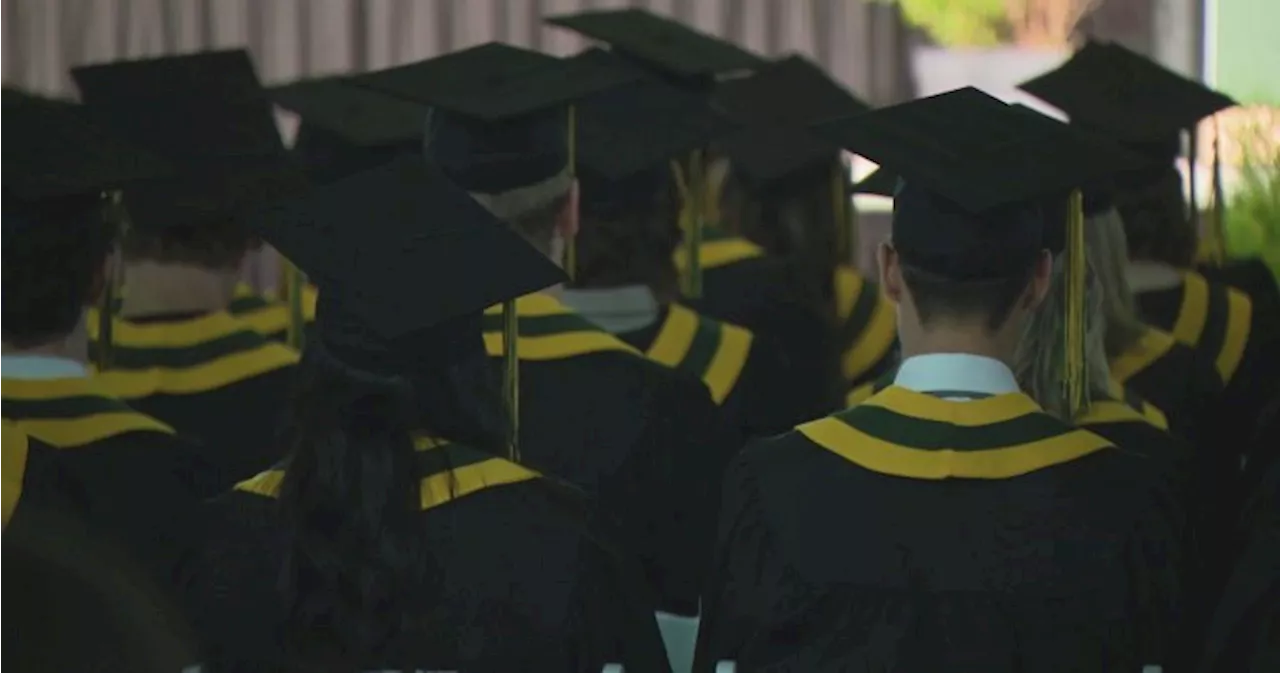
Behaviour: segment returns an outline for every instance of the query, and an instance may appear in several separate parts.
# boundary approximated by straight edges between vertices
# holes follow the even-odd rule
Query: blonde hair
[[[1027,323],[1017,350],[1014,370],[1020,386],[1050,414],[1068,422],[1072,420],[1063,384],[1064,344],[1064,325],[1066,308],[1066,285],[1064,281],[1064,255],[1055,257],[1050,288],[1044,301]],[[1110,374],[1105,348],[1105,321],[1103,317],[1103,291],[1099,276],[1090,260],[1087,270],[1085,298],[1085,364],[1088,382],[1088,399],[1107,396]],[[1076,415],[1082,415],[1088,409],[1079,409]]]
[[[1138,342],[1147,329],[1137,314],[1136,304],[1125,274],[1128,257],[1128,252],[1123,220],[1116,209],[1109,210],[1088,219],[1085,224],[1086,247],[1091,266],[1100,283],[1101,307],[1105,333],[1105,351],[1108,358],[1114,358],[1126,352]]]

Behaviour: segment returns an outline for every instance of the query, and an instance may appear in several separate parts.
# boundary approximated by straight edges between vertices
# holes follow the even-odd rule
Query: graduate
[[[1147,459],[1053,417],[1020,390],[1010,366],[1027,321],[1049,289],[1052,261],[1044,246],[1045,200],[1100,176],[1097,157],[1054,131],[1039,135],[1020,121],[1024,114],[970,87],[824,126],[848,147],[905,177],[895,200],[892,240],[878,250],[882,288],[896,304],[904,360],[892,385],[857,407],[747,447],[727,473],[713,579],[705,600],[695,670],[710,671],[718,660],[735,659],[746,671],[764,667],[812,671],[1022,671],[1139,670],[1145,664],[1160,664],[1176,595],[1176,541],[1155,494],[1166,485]]]
[[[664,612],[695,615],[714,524],[714,489],[727,453],[737,449],[706,386],[694,375],[648,360],[635,348],[571,310],[550,291],[521,296],[512,310],[518,324],[518,397],[518,443],[524,463],[574,483],[598,501],[604,516],[618,520],[629,548],[639,556]],[[438,163],[447,176],[554,261],[561,262],[577,229],[578,193],[571,158],[571,103],[632,80],[618,70],[586,61],[560,59],[493,42],[411,65],[361,76],[356,80],[375,90],[432,105],[424,148],[428,160]],[[505,307],[493,306],[486,314],[486,343],[495,367],[513,361],[504,350],[504,332],[517,326],[504,318]]]
[[[1180,175],[1172,163],[1179,153],[1181,131],[1234,103],[1229,97],[1175,74],[1117,44],[1090,42],[1059,68],[1022,84],[1021,88],[1066,112],[1073,124],[1105,135],[1149,155],[1157,166],[1126,177],[1115,194],[1115,203],[1124,223],[1131,262],[1127,275],[1144,320],[1198,351],[1213,364],[1226,392],[1220,414],[1220,443],[1238,452],[1252,431],[1262,404],[1280,387],[1280,312],[1232,287],[1210,281],[1193,269],[1197,233],[1189,220]]]
[[[836,334],[841,376],[849,387],[874,379],[892,363],[896,334],[892,307],[882,296],[876,284],[863,278],[852,265],[857,228],[841,149],[805,128],[811,123],[858,114],[871,109],[830,78],[817,65],[797,55],[761,67],[750,76],[719,83],[715,100],[746,127],[718,144],[732,162],[725,192],[725,221],[774,256],[790,258],[809,282]]]
[[[679,274],[672,258],[683,237],[678,222],[681,200],[668,163],[720,132],[726,124],[697,98],[657,80],[642,80],[600,93],[574,106],[579,122],[576,134],[577,174],[581,190],[573,281],[560,295],[568,306],[657,361],[695,375],[705,383],[731,426],[745,438],[775,434],[828,412],[823,399],[794,375],[780,346],[745,328],[709,318],[680,303]],[[611,55],[596,51],[574,57],[612,59]],[[665,120],[661,126],[644,122],[660,118]]]
[[[586,503],[575,490],[501,455],[509,453],[502,404],[482,340],[483,308],[561,281],[563,272],[420,158],[405,155],[264,211],[256,224],[266,240],[297,262],[321,288],[316,331],[307,345],[300,371],[300,390],[280,442],[290,450],[282,464],[244,482],[214,503],[213,527],[195,599],[198,628],[207,645],[205,670],[325,670],[598,671],[608,662],[623,663],[628,670],[666,670],[665,657],[639,567],[613,547],[608,531],[588,526]]]
[[[192,536],[199,534],[194,515],[197,499],[213,492],[196,447],[176,437],[171,426],[134,410],[90,377],[84,308],[100,300],[109,272],[109,259],[117,225],[103,192],[166,174],[166,162],[133,147],[91,124],[79,108],[5,96],[3,102],[4,120],[10,132],[4,154],[3,355],[0,360],[5,442],[6,516],[21,515],[22,501],[59,501],[100,535],[113,538],[169,590],[177,591]]]
[[[209,451],[207,459],[225,488],[272,464],[280,456],[272,441],[284,400],[290,393],[297,352],[270,341],[227,312],[245,253],[256,243],[238,217],[271,195],[299,189],[303,178],[286,160],[266,99],[245,51],[227,51],[75,68],[72,72],[89,111],[125,137],[176,164],[174,178],[125,191],[130,223],[122,238],[123,268],[122,305],[112,325],[112,349],[97,375],[104,386],[137,408],[173,426],[180,434],[201,440]]]
[[[683,292],[689,305],[704,314],[748,329],[779,342],[805,385],[827,400],[826,408],[837,408],[843,388],[840,382],[837,350],[823,309],[806,300],[806,275],[797,273],[791,262],[766,255],[765,248],[722,226],[717,213],[720,196],[713,193],[711,169],[715,162],[707,148],[698,148],[674,168],[689,206],[683,217],[684,243],[674,257],[682,276]],[[603,43],[620,62],[630,65],[641,77],[655,78],[702,97],[713,105],[717,79],[750,71],[767,63],[760,57],[732,44],[635,7],[623,10],[591,11],[548,18],[546,22]]]

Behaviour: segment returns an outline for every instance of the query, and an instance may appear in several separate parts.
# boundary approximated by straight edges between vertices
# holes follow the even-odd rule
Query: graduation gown
[[[672,304],[662,308],[656,321],[643,329],[620,333],[618,337],[658,362],[692,374],[702,380],[721,409],[728,427],[739,430],[743,438],[766,436],[786,431],[798,423],[823,415],[825,410],[818,408],[803,408],[804,396],[796,397],[794,391],[805,384],[795,379],[778,346],[742,327],[713,319],[679,304]]]
[[[3,411],[5,420],[30,439],[23,468],[22,489],[23,494],[56,494],[57,500],[82,517],[90,528],[119,542],[163,587],[178,592],[189,569],[189,553],[200,532],[198,500],[212,493],[205,466],[194,445],[175,436],[173,429],[156,419],[141,414],[107,393],[99,382],[85,377],[35,380],[3,379]]]
[[[1210,452],[1218,451],[1215,429],[1217,406],[1221,403],[1222,385],[1216,372],[1202,354],[1189,346],[1180,343],[1167,332],[1149,326],[1138,341],[1124,352],[1110,359],[1109,366],[1112,379],[1150,402],[1167,414],[1171,432]]]
[[[794,394],[811,396],[803,405],[828,411],[838,406],[840,392],[845,388],[840,382],[839,348],[833,335],[830,320],[814,308],[797,299],[800,294],[792,289],[798,281],[785,260],[766,257],[764,249],[747,240],[715,229],[707,229],[699,252],[703,271],[701,297],[687,299],[688,305],[700,313],[729,323],[743,326],[759,335],[766,336],[780,345],[797,380],[807,382]],[[676,251],[676,267],[683,269],[688,264],[682,247]]]
[[[660,609],[677,614],[696,615],[698,598],[710,551],[719,478],[731,455],[741,447],[724,425],[706,386],[694,376],[647,359],[639,351],[578,315],[549,294],[537,293],[518,299],[519,326],[520,462],[568,481],[583,489],[620,527],[624,543],[638,556],[656,593]],[[501,307],[486,310],[484,341],[496,370],[502,367],[502,328]]]
[[[1214,428],[1220,442],[1240,452],[1253,430],[1262,407],[1280,387],[1280,329],[1276,323],[1280,317],[1258,312],[1248,295],[1232,287],[1210,282],[1197,272],[1184,272],[1183,282],[1176,287],[1139,293],[1137,297],[1145,321],[1172,334],[1175,340],[1196,350],[1213,365],[1224,388],[1224,395],[1218,409],[1218,425]],[[1237,464],[1242,455],[1233,456]]]
[[[875,379],[895,364],[897,340],[896,312],[892,304],[881,293],[877,284],[864,278],[852,267],[842,265],[836,269],[833,283],[836,311],[841,374],[848,385],[853,387]]]
[[[280,343],[286,343],[290,319],[290,309],[287,302],[261,294],[248,284],[241,283],[236,286],[234,296],[227,308],[227,312],[244,322],[249,327],[263,336]],[[303,287],[302,304],[303,316],[308,326],[314,322],[318,290],[314,285],[308,284]]]
[[[1280,286],[1266,262],[1257,258],[1229,260],[1222,266],[1206,265],[1199,266],[1196,270],[1211,281],[1225,284],[1245,292],[1253,302],[1254,310],[1264,315],[1276,316],[1275,320],[1280,320]]]
[[[1054,420],[1023,394],[1006,394],[958,403],[892,385],[850,410],[800,426],[793,433],[748,445],[726,474],[717,553],[700,632],[695,671],[711,671],[716,660],[737,659],[741,670],[869,671],[1138,671],[1144,663],[1160,663],[1178,601],[1176,536],[1166,512],[1165,482],[1146,458],[1115,447],[1104,437]]]
[[[113,327],[112,365],[108,371],[97,374],[104,388],[142,412],[164,421],[184,436],[198,440],[217,482],[225,488],[273,464],[280,456],[274,440],[281,413],[292,392],[294,366],[299,358],[295,351],[267,339],[224,311],[201,314],[180,314],[116,321]]]
[[[608,662],[623,663],[628,671],[669,671],[640,570],[613,546],[607,534],[588,524],[582,499],[526,468],[461,445],[420,440],[418,466],[422,478],[421,534],[433,558],[435,604],[424,607],[429,623],[422,633],[409,633],[380,661],[368,661],[365,670],[385,670],[411,663],[419,670],[454,670],[471,672],[570,671],[597,673]],[[283,474],[278,468],[249,479],[211,504],[213,522],[192,602],[199,632],[207,645],[206,662],[213,671],[277,670],[285,663],[278,636],[286,614],[278,586],[288,532],[279,517],[276,499]]]

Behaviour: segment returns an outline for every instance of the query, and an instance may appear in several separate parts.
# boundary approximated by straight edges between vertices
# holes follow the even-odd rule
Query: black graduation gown
[[[164,421],[185,437],[200,441],[205,458],[223,489],[274,464],[280,457],[273,438],[292,389],[297,353],[281,344],[269,341],[226,312],[198,314],[162,315],[114,322],[111,369],[97,375],[105,388],[142,412]]]
[[[1254,305],[1254,310],[1262,314],[1274,316],[1280,321],[1280,286],[1265,261],[1257,258],[1249,259],[1229,260],[1223,266],[1205,265],[1199,266],[1196,270],[1211,281],[1222,283],[1238,289],[1248,294]]]
[[[1172,334],[1176,340],[1198,351],[1206,361],[1212,362],[1225,389],[1214,430],[1220,442],[1238,452],[1243,449],[1255,425],[1262,407],[1280,387],[1280,315],[1268,315],[1258,311],[1245,293],[1225,285],[1208,281],[1198,273],[1185,271],[1183,282],[1176,287],[1139,293],[1137,299],[1145,321]],[[1241,457],[1237,452],[1234,462],[1238,464]]]
[[[727,431],[706,386],[695,377],[645,358],[640,352],[570,310],[551,295],[539,293],[520,298],[519,438],[522,463],[566,480],[584,490],[619,524],[623,541],[641,561],[663,611],[688,615],[697,614],[697,601],[710,554],[719,478],[730,457],[741,447],[731,431]],[[500,308],[485,313],[485,344],[496,370],[502,367],[502,337]]]
[[[176,436],[170,427],[152,417],[144,416],[105,392],[99,383],[86,377],[38,380],[3,379],[3,417],[38,445],[54,450],[29,451],[24,490],[46,493],[60,491],[59,497],[95,531],[116,540],[166,588],[177,592],[189,568],[189,553],[200,532],[198,500],[213,493],[207,470],[194,445]],[[46,485],[45,479],[57,479],[57,486]]]
[[[854,408],[747,447],[726,473],[716,561],[702,619],[695,671],[711,671],[716,660],[737,659],[742,670],[939,672],[943,671],[1137,671],[1145,663],[1160,663],[1178,601],[1176,523],[1168,519],[1164,480],[1145,457],[1115,447],[1102,436],[1055,421],[1022,393],[963,402],[949,401],[891,386]]]
[[[436,604],[426,607],[433,616],[425,632],[409,634],[387,653],[388,661],[369,661],[366,670],[397,669],[410,661],[419,670],[450,670],[483,672],[554,671],[597,673],[608,662],[623,663],[628,671],[669,671],[640,569],[613,547],[608,535],[586,523],[585,503],[575,494],[518,465],[457,444],[419,443],[423,491],[421,532],[433,558]],[[273,469],[241,484],[212,503],[211,531],[191,601],[197,629],[206,644],[206,662],[213,671],[278,670],[284,662],[279,635],[286,611],[278,587],[288,533],[279,517],[275,499],[283,473]]]
[[[1207,452],[1216,450],[1219,442],[1215,432],[1216,413],[1222,394],[1222,384],[1212,366],[1200,352],[1175,340],[1168,332],[1148,327],[1138,341],[1125,352],[1110,359],[1109,366],[1112,379],[1152,403],[1168,416],[1170,431],[1198,447],[1204,446]]]
[[[241,283],[235,289],[235,293],[227,308],[227,312],[244,322],[247,326],[265,337],[280,343],[286,343],[290,319],[290,309],[286,302],[260,294],[249,285]],[[318,291],[314,285],[306,284],[303,290],[302,301],[303,317],[308,325],[314,322]]]
[[[845,388],[840,380],[839,349],[829,320],[816,309],[797,299],[800,294],[793,290],[798,281],[786,261],[765,256],[764,250],[750,241],[713,229],[704,231],[704,242],[700,249],[702,269],[702,295],[685,302],[700,313],[733,324],[740,325],[779,344],[797,380],[807,382],[794,394],[810,396],[803,405],[807,408],[819,408],[826,412],[838,406],[840,392]],[[677,266],[683,268],[685,263],[684,249],[679,249],[676,255]]]
[[[851,267],[842,265],[835,271],[833,284],[838,334],[837,342],[841,347],[840,361],[841,373],[846,384],[853,387],[877,378],[896,363],[897,329],[895,308],[880,292],[879,285],[866,279]]]
[[[662,308],[657,320],[646,328],[617,334],[619,338],[641,351],[651,359],[689,373],[702,380],[721,409],[728,427],[739,431],[743,438],[768,436],[786,431],[798,423],[823,415],[825,410],[799,407],[805,400],[795,395],[795,390],[805,384],[795,379],[778,346],[744,328],[710,318],[679,304],[673,304]]]

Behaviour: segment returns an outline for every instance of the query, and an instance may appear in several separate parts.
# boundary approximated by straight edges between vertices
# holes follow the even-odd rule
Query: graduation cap
[[[1062,123],[1028,110],[1012,106],[971,87],[819,125],[816,129],[856,153],[863,155],[904,178],[895,200],[893,243],[904,258],[923,268],[960,281],[999,277],[1021,270],[1041,247],[1045,199],[1060,198],[1069,192],[1142,165],[1140,160],[1119,150],[1088,141]]]
[[[589,97],[577,105],[577,172],[581,187],[580,208],[584,217],[605,216],[648,206],[656,195],[673,181],[672,162],[705,145],[729,128],[729,122],[699,97],[655,79],[645,79],[625,84]]]
[[[1230,97],[1180,75],[1118,44],[1090,41],[1060,67],[1021,84],[1020,88],[1058,108],[1068,115],[1073,123],[1103,131],[1120,140],[1147,146],[1162,154],[1177,154],[1177,135],[1206,117],[1237,104]]]
[[[651,71],[682,84],[710,88],[717,75],[755,68],[763,62],[760,57],[732,43],[694,29],[686,25],[639,8],[629,8],[620,10],[590,11],[549,17],[544,20],[549,24],[568,29],[587,37],[608,44],[617,53],[635,61]]]
[[[305,188],[305,177],[287,157],[272,115],[270,103],[245,50],[223,51],[78,67],[71,71],[89,113],[122,136],[175,164],[179,172],[168,180],[131,189],[126,195],[132,225],[142,228],[197,227],[231,221],[264,202]]]
[[[457,184],[472,192],[498,193],[542,182],[563,172],[569,167],[570,133],[569,106],[581,98],[633,79],[633,75],[594,62],[566,60],[504,44],[490,43],[429,60],[352,78],[359,85],[432,107],[427,124],[425,151]]]
[[[253,228],[290,258],[317,283],[321,294],[317,314],[319,340],[368,366],[390,367],[390,373],[404,370],[406,362],[381,362],[390,349],[413,343],[416,361],[455,358],[459,334],[434,334],[435,327],[458,328],[457,318],[471,316],[465,346],[483,354],[479,316],[486,307],[562,282],[564,272],[450,181],[437,167],[412,156],[400,156],[383,165],[317,187],[306,194],[262,209],[252,217]],[[445,291],[423,292],[421,288],[449,288]]]
[[[276,104],[300,116],[301,121],[292,152],[306,167],[311,179],[323,182],[384,163],[399,152],[420,152],[428,110],[427,106],[356,85],[345,77],[326,77],[299,81],[269,89],[269,95]]]
[[[844,118],[872,110],[871,106],[860,100],[828,75],[820,66],[799,55],[791,55],[762,66],[749,76],[724,81],[717,85],[713,99],[736,121],[753,124],[805,126],[832,119]]]

